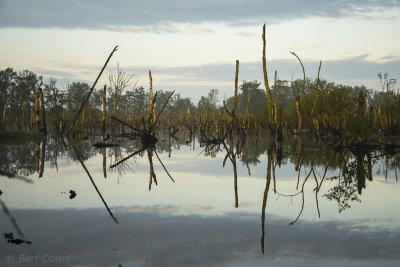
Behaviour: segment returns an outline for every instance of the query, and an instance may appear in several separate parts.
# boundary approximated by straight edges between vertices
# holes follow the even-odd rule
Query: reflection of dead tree
[[[39,139],[35,147],[35,164],[36,170],[39,174],[39,178],[43,177],[44,169],[45,154],[46,144],[47,139],[45,135],[41,141],[41,145]]]
[[[205,147],[197,156],[201,155],[204,151],[205,156],[217,157],[216,155],[221,149],[221,144],[226,152],[223,162],[223,166],[224,168],[228,158],[231,161],[233,169],[234,181],[235,205],[236,208],[238,208],[238,191],[237,178],[238,180],[237,171],[237,165],[236,158],[240,156],[240,152],[245,144],[245,139],[241,139],[237,141],[236,145],[234,145],[233,134],[231,129],[227,134],[222,133],[216,137],[210,134],[210,138],[204,138],[200,142],[200,146],[205,145]],[[229,144],[229,148],[225,143],[225,139],[227,139]],[[248,167],[249,175],[251,175],[249,168]]]
[[[288,197],[292,198],[301,194],[302,199],[302,203],[301,208],[298,215],[295,220],[294,220],[288,224],[292,225],[297,222],[301,215],[304,209],[305,201],[305,193],[304,191],[305,185],[311,175],[313,175],[316,185],[313,191],[315,191],[315,198],[317,211],[319,218],[320,216],[320,211],[319,207],[318,194],[321,188],[322,184],[325,180],[327,172],[328,166],[328,162],[325,162],[324,172],[319,182],[317,175],[317,174],[313,165],[311,163],[311,167],[302,184],[301,187],[300,191],[297,192],[292,194],[285,194],[279,193],[276,189],[275,184],[274,187],[274,192],[278,194],[279,197]],[[298,180],[297,184],[296,189],[298,189],[299,181],[300,181],[301,163],[298,170]],[[275,176],[274,179],[275,181]]]
[[[221,145],[223,142],[225,138],[226,137],[214,136],[213,134],[209,134],[208,138],[204,136],[200,141],[200,147],[204,146],[204,148],[197,156],[201,155],[204,151],[204,155],[206,156],[210,156],[213,158],[215,158],[218,152],[221,151]]]
[[[0,206],[2,207],[3,211],[10,221],[14,228],[20,236],[24,239],[26,239],[21,229],[17,223],[16,219],[14,218],[1,198],[0,200]]]
[[[111,162],[118,162],[124,158],[122,155],[120,146],[114,146],[110,151],[110,156]],[[130,169],[129,165],[124,162],[123,162],[116,166],[117,168],[115,169],[118,175],[118,178],[122,176],[126,171]],[[112,160],[112,158],[114,155],[114,160]],[[103,164],[105,164],[104,162]],[[104,173],[104,170],[103,171]]]
[[[106,163],[106,148],[104,148],[102,149],[103,165],[103,172],[104,178],[107,178]]]
[[[245,154],[246,162],[246,166],[248,171],[248,175],[251,176],[251,171],[249,165],[249,159],[247,149]]]
[[[309,173],[306,177],[302,185],[302,188],[300,192],[302,196],[302,204],[301,209],[296,219],[290,223],[289,224],[289,225],[293,225],[298,220],[302,213],[304,208],[304,188],[305,184],[310,176],[312,172],[313,168],[312,166],[311,169]]]
[[[40,179],[43,175],[44,171],[45,153],[47,139],[45,135],[42,141],[41,153],[40,160],[39,177]]]
[[[296,219],[289,224],[292,225],[297,222],[297,221],[300,217],[303,211],[305,202],[304,192],[304,188],[307,181],[309,177],[310,177],[312,173],[316,183],[316,187],[314,189],[315,193],[316,205],[319,218],[320,216],[320,211],[319,207],[318,194],[322,185],[322,184],[325,179],[327,171],[328,165],[327,163],[326,163],[323,176],[322,177],[320,182],[318,182],[318,180],[313,164],[311,164],[311,168],[302,185],[301,191],[295,194],[291,195],[292,197],[301,193],[302,197],[302,204],[301,209]]]
[[[228,158],[229,158],[232,164],[234,177],[234,182],[235,202],[235,208],[238,208],[238,194],[237,175],[237,166],[236,159],[238,151],[238,149],[237,147],[235,152],[234,149],[232,131],[230,131],[229,134],[229,149],[226,145],[224,141],[222,141],[222,143],[226,151],[226,155],[223,162],[223,167],[225,167],[225,164]]]
[[[262,208],[262,217],[261,215],[262,227],[261,246],[262,253],[264,254],[264,248],[265,230],[265,216],[266,212],[265,212],[268,195],[270,185],[271,177],[271,169],[273,157],[274,157],[272,153],[270,153],[271,151],[271,149],[269,149],[268,158],[267,171],[266,184],[264,192]]]
[[[149,174],[150,174],[149,181],[149,190],[151,190],[152,181],[154,180],[154,181],[157,186],[157,181],[155,172],[154,171],[152,158],[153,154],[152,153],[152,149],[148,148],[149,149],[146,149],[148,157],[149,163],[149,169],[150,167]]]
[[[77,157],[83,168],[87,174],[91,182],[102,201],[106,208],[108,212],[116,224],[117,222],[118,224],[118,219],[115,217],[114,216],[107,204],[101,193],[95,183],[90,173],[86,167],[83,160],[82,156],[76,148],[72,142],[70,142],[71,146],[75,153]],[[66,149],[67,151],[66,145],[64,140],[63,139],[64,146]]]
[[[136,151],[129,155],[130,156],[125,157],[119,161],[111,165],[110,168],[114,168],[126,161],[132,157],[141,153],[147,149],[145,146],[144,148],[142,148]]]

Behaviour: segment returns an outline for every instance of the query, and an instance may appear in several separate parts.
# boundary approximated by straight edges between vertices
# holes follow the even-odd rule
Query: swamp
[[[262,35],[263,46],[261,67],[264,74],[264,81],[240,81],[240,61],[235,60],[236,72],[232,74],[232,96],[219,103],[217,90],[212,90],[196,104],[172,91],[153,90],[153,73],[149,71],[149,88],[135,87],[133,76],[118,66],[117,71],[108,73],[109,83],[99,87],[97,83],[113,54],[118,51],[117,45],[110,54],[92,86],[79,81],[68,84],[66,90],[60,90],[53,79],[43,83],[43,78],[30,71],[0,70],[1,107],[0,130],[0,226],[2,237],[0,244],[0,265],[59,266],[310,266],[397,266],[400,260],[400,212],[399,201],[400,141],[400,97],[395,80],[386,73],[377,74],[383,89],[375,92],[362,86],[344,86],[320,79],[321,61],[316,79],[307,78],[301,59],[296,53],[292,52],[303,71],[303,77],[291,82],[277,79],[277,73],[268,81],[265,26]]]

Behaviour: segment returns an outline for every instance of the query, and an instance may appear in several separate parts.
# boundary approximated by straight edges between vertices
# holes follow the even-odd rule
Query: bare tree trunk
[[[43,92],[41,88],[39,86],[38,90],[40,99],[41,109],[41,116],[42,126],[41,130],[45,135],[47,132],[47,127],[45,117],[45,110],[44,101]]]
[[[298,116],[298,133],[302,133],[303,122],[303,118],[301,113],[300,100],[300,93],[298,89],[298,94],[296,98],[296,109]],[[289,52],[297,58],[301,65],[303,73],[302,93],[303,94],[304,94],[306,78],[305,75],[305,70],[303,64],[301,60],[297,55],[297,54],[293,52]]]
[[[298,133],[301,133],[302,129],[303,118],[301,113],[300,102],[300,96],[297,96],[296,99],[296,109],[298,117],[298,128],[297,126]]]
[[[37,91],[35,99],[35,119],[38,129],[39,132],[41,130],[41,126],[39,110],[39,94]]]
[[[266,55],[265,49],[266,45],[265,34],[265,25],[264,23],[263,30],[262,38],[263,40],[263,55],[262,59],[263,65],[264,83],[266,89],[268,106],[268,118],[270,124],[272,120],[272,109],[271,94],[269,85],[268,80],[266,64]]]
[[[239,64],[239,60],[236,60],[235,82],[235,89],[233,103],[232,109],[233,110],[229,111],[226,105],[225,101],[223,102],[224,108],[226,112],[229,116],[230,117],[229,128],[229,129],[227,130],[232,131],[233,127],[233,124],[236,120],[236,112],[237,102],[238,86],[238,82]],[[207,122],[207,117],[206,119],[206,124]],[[206,114],[207,116],[207,113]]]
[[[149,126],[154,119],[151,118],[154,117],[153,100],[152,82],[152,77],[150,69],[149,72],[149,82],[150,86],[149,99],[148,116],[149,116],[148,122],[149,120]]]
[[[21,105],[22,117],[23,125],[25,132],[28,129],[30,133],[31,131],[30,123],[26,121],[25,112],[25,106],[23,102],[22,101],[21,99]]]
[[[102,127],[101,125],[102,130],[103,142],[105,137],[106,120],[106,85],[104,85],[104,87],[102,95],[102,103],[103,107],[102,116]]]

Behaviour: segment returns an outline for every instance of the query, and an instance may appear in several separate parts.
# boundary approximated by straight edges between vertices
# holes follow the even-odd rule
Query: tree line
[[[397,81],[389,78],[388,74],[378,74],[382,87],[380,91],[368,89],[364,86],[346,86],[318,79],[300,79],[292,81],[277,80],[272,87],[270,99],[276,99],[276,109],[284,129],[296,129],[299,122],[296,106],[296,97],[301,96],[300,101],[302,120],[302,128],[314,130],[321,133],[337,133],[362,138],[371,130],[392,131],[399,130],[400,116],[400,101],[399,92],[395,90]],[[58,88],[56,79],[50,78],[44,81],[43,77],[27,70],[17,72],[10,67],[0,71],[0,86],[1,128],[31,132],[35,131],[35,109],[38,109],[38,89],[43,92],[45,119],[49,128],[56,130],[62,127],[63,122],[68,121],[82,104],[82,99],[89,93],[90,85],[84,82],[73,82],[65,85],[65,88]],[[106,89],[106,109],[108,116],[112,114],[134,124],[140,124],[139,118],[146,114],[149,106],[149,90],[141,86],[137,87],[132,82],[133,75],[125,73],[118,67],[117,73],[109,73],[109,84],[105,85]],[[166,105],[161,122],[177,125],[206,125],[217,126],[224,121],[224,109],[220,102],[218,89],[210,89],[207,95],[201,97],[197,103],[193,103],[191,99],[175,93]],[[261,82],[255,81],[242,81],[237,96],[237,111],[240,127],[255,128],[269,128],[272,118],[268,116],[268,99],[266,90],[261,88]],[[98,88],[93,91],[78,123],[79,127],[100,127],[102,108],[103,88]],[[154,107],[156,114],[161,110],[171,92],[159,90]],[[234,96],[225,100],[227,107],[233,106]]]

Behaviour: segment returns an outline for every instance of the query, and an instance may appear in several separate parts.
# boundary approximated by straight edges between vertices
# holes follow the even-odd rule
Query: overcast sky
[[[338,83],[379,88],[377,73],[387,71],[392,78],[400,78],[400,0],[361,0],[343,1],[339,0],[321,1],[312,0],[302,1],[287,0],[281,1],[249,0],[175,0],[117,1],[71,0],[65,1],[43,0],[28,1],[20,0],[0,0],[0,68],[12,67],[17,70],[28,69],[45,76],[57,78],[60,82],[82,80],[92,83],[114,46],[119,45],[119,49],[110,62],[107,73],[119,63],[122,69],[134,73],[139,85],[148,86],[147,70],[152,69],[154,89],[175,90],[185,97],[191,97],[195,101],[214,87],[221,90],[220,98],[232,96],[236,58],[240,61],[239,80],[262,80],[262,24],[267,23],[267,57],[270,81],[276,69],[279,78],[288,80],[301,78],[301,67],[289,51],[297,52],[305,64],[306,76],[316,78],[319,61],[323,60],[321,77]],[[108,80],[102,79],[102,85]]]

